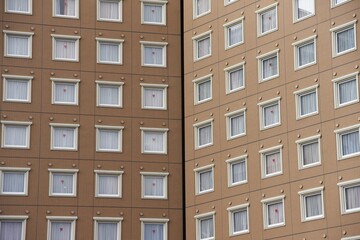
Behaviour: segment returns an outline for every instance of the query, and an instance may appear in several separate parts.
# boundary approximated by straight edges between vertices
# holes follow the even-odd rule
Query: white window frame
[[[6,102],[10,102],[27,103],[31,103],[32,82],[32,81],[34,77],[32,76],[26,76],[12,75],[4,74],[2,75],[3,79],[3,101]],[[18,99],[9,99],[7,95],[7,84],[8,79],[12,79],[17,80],[27,81],[27,96],[26,100]]]
[[[94,170],[95,176],[95,197],[100,198],[122,198],[122,176],[124,173],[124,171],[105,170]],[[118,193],[117,195],[103,194],[99,193],[100,188],[99,185],[99,176],[101,175],[117,175],[118,177]]]
[[[239,0],[224,0],[224,6],[225,6],[229,5],[238,1]]]
[[[4,56],[6,57],[21,58],[32,59],[32,40],[34,33],[32,32],[13,31],[8,30],[3,30],[4,36]],[[27,55],[23,55],[9,54],[8,51],[8,36],[10,35],[19,36],[28,38],[28,53]]]
[[[118,39],[102,38],[98,38],[97,36],[96,40],[97,44],[97,63],[100,64],[111,64],[122,65],[123,63],[123,46],[124,40],[122,39]],[[101,43],[107,43],[115,45],[118,45],[118,61],[104,61],[100,59],[101,51]]]
[[[30,217],[26,215],[0,215],[0,226],[2,221],[11,222],[21,222],[22,226],[21,236],[20,238],[21,240],[25,240],[26,238],[26,231],[27,219]]]
[[[348,133],[355,132],[357,131],[358,133],[360,135],[360,124],[355,124],[357,125],[354,125],[340,129],[333,130],[336,135],[337,156],[337,160],[341,160],[354,157],[360,155],[360,151],[355,153],[350,154],[343,156],[342,153],[342,143],[341,136]]]
[[[52,16],[55,17],[62,18],[66,18],[79,19],[79,1],[81,0],[75,0],[75,14],[74,16],[68,15],[57,15],[56,12],[56,0],[52,0],[53,11]]]
[[[29,149],[30,147],[30,128],[32,124],[32,122],[14,121],[4,121],[2,120],[0,121],[1,125],[1,148],[12,148]],[[26,129],[26,136],[25,145],[17,146],[19,145],[5,145],[5,136],[6,126],[9,125],[15,125],[24,126]]]
[[[275,50],[269,52],[262,55],[256,57],[258,61],[258,82],[260,83],[268,81],[273,79],[279,77],[279,67],[280,63],[279,58],[279,49],[275,49]],[[275,56],[276,56],[277,62],[277,74],[271,76],[266,78],[263,78],[263,61],[267,60],[274,57]]]
[[[169,1],[157,0],[141,0],[141,24],[158,25],[160,25],[165,26],[166,24],[166,6],[168,2]],[[149,22],[145,21],[144,16],[145,11],[144,10],[144,6],[148,4],[148,5],[152,5],[161,6],[162,8],[162,21],[160,22]]]
[[[144,199],[168,199],[168,185],[167,180],[168,182],[168,177],[169,173],[165,172],[140,172],[141,178],[141,198]],[[150,176],[161,177],[163,178],[163,186],[162,186],[164,195],[160,196],[156,196],[150,195],[150,196],[145,194],[145,180],[146,176]]]
[[[96,102],[96,106],[99,107],[103,107],[118,108],[122,108],[123,106],[123,88],[124,82],[103,81],[98,80],[95,81],[96,85],[96,95],[97,93]],[[101,85],[108,85],[116,87],[118,87],[119,95],[118,104],[113,105],[111,104],[101,104],[100,101],[100,91]]]
[[[313,4],[314,12],[303,17],[299,17],[298,15],[298,11],[297,11],[298,9],[296,7],[296,2],[301,0],[294,0],[292,1],[293,7],[293,23],[294,23],[304,20],[313,16],[316,14],[316,7],[315,0],[311,0]]]
[[[226,95],[227,94],[228,94],[239,91],[245,88],[245,61],[244,61],[237,64],[231,66],[224,69],[225,75]],[[232,90],[230,88],[230,74],[235,71],[239,70],[242,69],[243,75],[243,85],[238,88],[236,88]]]
[[[168,85],[166,84],[154,84],[140,83],[141,89],[141,108],[144,109],[163,110],[167,110],[167,91]],[[156,89],[160,90],[160,88],[163,92],[163,102],[161,107],[151,106],[146,106],[145,99],[145,94],[146,88],[152,89]]]
[[[10,10],[8,8],[8,1],[13,1],[11,0],[5,0],[5,7],[4,5],[5,12],[10,13],[17,14],[32,15],[32,4],[33,6],[32,0],[27,0],[28,4],[28,9],[29,9],[28,11],[24,11]]]
[[[301,222],[305,222],[320,219],[325,218],[324,205],[324,195],[323,190],[324,192],[324,187],[322,186],[320,187],[314,188],[300,191],[298,192],[300,199],[300,204],[301,218]],[[306,214],[306,197],[317,195],[320,194],[321,198],[321,205],[322,209],[321,210],[321,214],[316,216],[307,217]]]
[[[279,26],[278,19],[278,3],[274,3],[256,11],[255,12],[257,16],[257,37],[260,37],[276,31],[277,31]],[[262,15],[266,12],[271,10],[274,9],[275,9],[276,13],[276,27],[272,29],[265,32],[262,32]]]
[[[215,174],[214,170],[215,165],[213,164],[212,164],[205,166],[197,168],[196,168],[193,170],[195,174],[195,195],[200,195],[212,192],[214,192],[215,186],[215,180],[214,178]],[[209,172],[207,171],[211,171],[212,177],[212,188],[205,190],[201,191],[200,188],[201,181],[200,177],[201,173],[205,172]]]
[[[206,213],[195,215],[194,217],[196,221],[196,240],[215,240],[216,233],[215,229],[216,231],[215,225],[216,227],[215,220],[215,211],[214,211]],[[212,218],[213,224],[213,236],[209,238],[201,238],[201,221],[205,219],[210,219],[208,218]]]
[[[340,200],[341,215],[348,214],[358,212],[360,212],[360,208],[348,209],[346,209],[346,200],[345,189],[351,187],[355,187],[360,186],[360,179],[359,179],[348,180],[350,181],[341,182],[337,183],[337,184],[339,188]]]
[[[232,187],[244,184],[248,182],[248,176],[247,165],[247,161],[248,155],[247,154],[232,158],[225,161],[227,165],[228,186],[228,187]],[[244,174],[246,175],[244,180],[237,182],[234,183],[233,178],[233,176],[232,165],[235,164],[241,163],[244,162],[245,166],[246,173]]]
[[[282,151],[283,145],[279,145],[275,146],[265,149],[259,151],[261,162],[261,175],[262,179],[268,178],[280,175],[284,174],[283,173],[283,156]],[[279,162],[280,160],[280,166],[281,170],[277,172],[268,174],[266,174],[266,156],[270,154],[276,153],[279,152],[280,157]]]
[[[193,56],[194,62],[196,62],[209,57],[212,55],[212,30],[210,30],[193,37],[192,36],[193,44]],[[209,38],[210,44],[210,50],[209,54],[199,57],[198,54],[198,45],[199,41],[206,39]]]
[[[331,8],[334,8],[347,3],[351,1],[353,0],[345,0],[339,3],[336,3],[336,0],[330,0],[331,2]]]
[[[28,191],[29,175],[29,170],[30,172],[31,168],[26,168],[8,167],[0,167],[0,195],[22,196],[28,196]],[[22,192],[4,192],[4,173],[8,173],[6,172],[10,172],[23,173],[24,175],[24,191]]]
[[[313,36],[308,37],[299,41],[292,43],[292,44],[294,47],[294,69],[295,71],[317,64],[317,56],[316,51],[317,53],[317,49],[316,47],[317,43],[316,38],[317,40],[317,35],[313,35]],[[300,64],[299,58],[300,58],[299,50],[300,48],[309,44],[310,44],[313,43],[314,47],[314,61],[300,66],[299,64]]]
[[[245,234],[250,232],[249,227],[249,208],[250,204],[249,203],[245,203],[240,205],[234,206],[227,208],[228,213],[229,229],[229,235],[230,237]],[[243,211],[245,210],[247,214],[247,229],[242,231],[234,232],[234,213],[241,211]]]
[[[122,152],[123,138],[123,132],[124,126],[117,126],[99,125],[95,125],[96,131],[96,151],[99,152]],[[116,149],[101,149],[100,146],[100,139],[99,134],[101,130],[113,130],[118,132],[118,148]]]
[[[166,42],[156,42],[144,41],[140,41],[141,47],[141,66],[146,67],[155,67],[166,68],[167,66],[167,47],[168,43]],[[148,47],[153,47],[162,48],[162,64],[149,64],[145,63],[145,48]]]
[[[224,29],[225,45],[225,50],[227,50],[242,44],[244,43],[244,17],[240,17],[240,18],[234,20],[227,23],[223,25]],[[234,26],[238,25],[241,24],[242,26],[242,34],[241,32],[242,37],[241,41],[236,43],[232,45],[229,45],[229,29]]]
[[[340,239],[342,240],[359,240],[360,239],[360,235],[356,236],[354,236],[343,238]]]
[[[321,138],[321,134],[313,136],[312,136],[295,141],[296,145],[297,143],[298,164],[298,169],[304,169],[316,166],[321,165],[321,144],[320,140]],[[306,145],[318,142],[318,157],[319,161],[317,162],[304,165],[303,146]]]
[[[317,83],[316,85],[310,86],[306,88],[293,92],[294,96],[295,94],[296,113],[296,119],[298,120],[315,115],[319,114],[318,97],[318,90],[319,86]],[[303,96],[315,92],[316,98],[316,111],[312,112],[307,114],[301,115],[301,97]]]
[[[197,0],[193,0],[193,19],[199,18],[203,16],[211,13],[212,6],[211,5],[211,0],[207,0],[209,3],[209,10],[200,14],[197,14]]]
[[[338,26],[330,29],[329,31],[331,32],[332,40],[332,57],[334,58],[354,51],[357,50],[357,27],[356,29],[357,20],[353,20],[353,21],[348,22]],[[337,39],[337,37],[336,37],[338,33],[348,29],[351,29],[349,28],[353,28],[354,32],[354,47],[341,52],[338,52]]]
[[[78,105],[79,99],[78,101],[79,95],[79,86],[80,80],[78,79],[57,78],[50,78],[50,79],[52,83],[52,92],[51,103],[55,105]],[[56,101],[55,97],[56,83],[67,83],[74,84],[74,101],[72,102],[66,102]]]
[[[55,61],[60,61],[75,62],[79,62],[79,60],[80,42],[79,44],[81,37],[79,36],[67,35],[51,34],[52,40],[52,60]],[[74,59],[68,58],[56,58],[56,41],[58,40],[62,40],[62,39],[75,41],[75,57]]]
[[[101,18],[100,14],[100,10],[101,0],[97,0],[97,21],[112,22],[122,22],[122,7],[123,9],[122,5],[123,1],[121,0],[113,0],[118,2],[118,8],[119,18],[115,19],[107,18]],[[112,0],[109,0],[110,1]]]
[[[140,218],[141,226],[141,240],[145,240],[145,226],[147,223],[152,224],[152,223],[157,224],[162,224],[163,226],[163,240],[168,240],[168,225],[169,219],[163,218]]]
[[[117,225],[117,229],[116,240],[121,240],[122,230],[122,224],[123,218],[121,217],[93,217],[94,223],[94,240],[98,240],[98,233],[99,229],[98,224],[101,223],[116,223]]]
[[[194,85],[194,105],[196,105],[212,100],[212,92],[213,74],[211,74],[195,79],[192,81]],[[199,86],[202,82],[203,83],[208,81],[210,81],[210,97],[202,100],[199,100]]]
[[[229,113],[227,113],[224,115],[226,119],[226,126],[227,140],[230,140],[241,137],[246,135],[246,108],[243,108]],[[231,132],[232,128],[231,119],[235,117],[241,117],[239,116],[243,116],[244,120],[244,132],[241,133],[233,136],[231,136]]]
[[[53,150],[58,150],[73,151],[77,151],[78,149],[78,129],[80,126],[80,124],[74,124],[56,123],[49,123],[49,125],[51,129],[51,134],[50,149]],[[53,134],[54,128],[73,128],[74,132],[74,141],[73,146],[75,146],[71,148],[57,147],[54,146]]]
[[[281,125],[281,97],[276,97],[278,98],[275,98],[258,103],[259,108],[259,112],[260,118],[259,116],[260,124],[260,130],[264,130],[275,127]],[[279,122],[266,126],[265,127],[265,123],[264,108],[265,108],[269,106],[276,105],[273,103],[277,103],[279,111]]]
[[[78,169],[58,169],[50,168],[48,169],[49,175],[49,196],[56,197],[76,197],[77,195],[77,175],[79,171]],[[69,175],[72,174],[73,176],[73,183],[72,181],[73,188],[73,192],[68,194],[66,193],[54,193],[53,190],[53,174],[56,173],[57,173]]]
[[[285,203],[284,198],[285,200],[285,195],[281,195],[279,196],[273,197],[261,200],[261,201],[263,208],[263,223],[264,229],[276,228],[277,227],[285,226]],[[283,212],[283,222],[269,225],[268,220],[268,207],[270,204],[274,204],[282,202]]]
[[[214,145],[213,144],[213,123],[214,119],[210,119],[194,124],[193,125],[194,131],[195,149],[195,150],[210,146]],[[207,127],[209,124],[211,128],[211,142],[203,145],[199,145],[199,129],[203,127]]]
[[[334,104],[335,108],[338,108],[353,104],[358,103],[359,101],[359,72],[355,72],[340,77],[332,80],[334,89]],[[340,104],[340,98],[339,85],[343,83],[351,80],[355,80],[356,84],[356,99],[342,104]]]
[[[167,134],[169,130],[168,128],[154,128],[142,127],[140,128],[141,134],[141,153],[144,154],[167,154],[167,138],[168,138]],[[163,134],[163,150],[161,151],[149,151],[145,150],[145,145],[144,140],[145,142],[145,136],[146,132],[162,132]]]
[[[79,218],[76,216],[46,216],[47,222],[47,240],[52,240],[51,237],[51,226],[53,222],[66,222],[71,223],[71,235],[69,240],[75,240],[76,228],[76,220]]]

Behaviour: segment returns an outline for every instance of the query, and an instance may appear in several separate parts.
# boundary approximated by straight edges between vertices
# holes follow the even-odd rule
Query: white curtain
[[[7,79],[6,80],[6,99],[9,100],[28,100],[28,85],[29,81],[27,80]]]
[[[30,0],[6,0],[7,10],[11,11],[22,12],[29,12],[29,6],[28,1]]]
[[[55,58],[58,59],[76,59],[76,42],[75,40],[63,39],[56,39],[55,42]]]
[[[1,220],[0,223],[0,239],[3,240],[22,240],[22,221],[10,220]]]
[[[7,34],[7,54],[12,55],[25,56],[29,56],[29,38],[30,36],[15,35]]]
[[[144,22],[157,23],[162,23],[162,5],[148,4],[144,3],[144,14],[143,19],[144,17]]]
[[[97,225],[97,240],[117,240],[118,232],[118,223],[114,222],[98,222]]]
[[[355,79],[341,83],[339,83],[338,88],[339,86],[338,92],[339,90],[339,103],[342,104],[355,100],[359,97],[357,95],[358,90],[357,88],[356,79]]]
[[[355,187],[351,187],[345,188],[345,192],[346,204],[345,202],[346,210],[348,210],[358,208],[360,208],[360,186],[353,186]]]
[[[55,6],[56,15],[73,16],[75,16],[75,6],[76,0],[56,0],[56,8]]]
[[[322,215],[322,201],[321,194],[315,194],[317,195],[307,196],[305,197],[306,205],[306,217],[311,217],[315,216]]]
[[[211,143],[212,141],[211,125],[207,125],[209,126],[199,127],[198,130],[198,145],[201,146]]]
[[[145,52],[144,57],[144,62],[145,64],[156,65],[163,65],[163,47],[155,47],[145,46],[144,49]]]
[[[278,70],[277,66],[278,62],[277,56],[276,56],[269,58],[262,61],[262,75],[263,79],[266,79],[270,77],[278,74]]]
[[[243,73],[243,68],[239,69],[238,69],[229,73],[229,91],[234,90],[244,86]]]
[[[211,81],[209,80],[207,81],[203,81],[205,82],[198,83],[198,101],[206,100],[207,99],[211,98]]]
[[[341,135],[342,147],[342,155],[345,156],[351,154],[360,152],[360,142],[359,138],[360,138],[359,134],[359,130],[357,131],[356,131],[344,134]]]
[[[295,1],[297,12],[297,18],[299,19],[312,14],[314,13],[314,0],[297,0]]]
[[[301,116],[312,113],[317,111],[317,103],[316,92],[312,92],[300,96],[300,114]]]
[[[75,84],[73,83],[69,83],[55,82],[54,84],[55,88],[54,95],[55,93],[54,100],[55,102],[60,103],[74,103],[76,102],[75,95]]]
[[[99,42],[100,50],[100,54],[99,58],[100,62],[119,62],[119,44],[115,43],[103,42]]]
[[[299,47],[298,50],[298,55],[299,53],[298,59],[299,57],[298,62],[299,60],[298,65],[300,66],[307,65],[305,64],[311,63],[315,61],[314,43],[314,42],[307,44]]]
[[[211,50],[210,37],[207,37],[203,39],[197,41],[197,58],[200,58],[210,54]]]
[[[24,190],[25,174],[22,172],[3,172],[3,187],[2,191],[8,193],[23,193],[25,189]]]
[[[230,119],[230,135],[233,136],[235,136],[244,133],[245,129],[244,122],[244,116],[243,114],[238,116],[232,117]]]
[[[350,28],[345,30],[337,33],[336,35],[337,41],[337,52],[340,53],[349,49],[355,48],[355,42],[354,27],[352,27]]]
[[[105,85],[99,85],[99,104],[102,105],[119,105],[119,86]]]
[[[265,157],[265,170],[266,175],[276,173],[281,171],[281,163],[280,152],[275,152],[273,153],[267,154]]]
[[[234,233],[246,230],[248,229],[247,212],[246,208],[245,210],[238,211],[233,213],[233,231]]]
[[[273,8],[261,14],[261,33],[264,33],[273,29],[276,28],[277,24],[276,8]]]
[[[147,196],[164,196],[164,187],[163,189],[164,183],[164,177],[160,176],[144,176],[144,195]]]
[[[100,196],[101,194],[106,195],[118,195],[119,193],[119,177],[118,175],[114,175],[102,174],[104,175],[99,174],[98,177],[98,185],[99,189],[98,189]]]
[[[100,0],[100,19],[110,19],[115,20],[119,19],[119,0]]]
[[[283,204],[282,202],[278,202],[280,203],[269,204],[268,207],[268,224],[269,226],[274,224],[283,223],[284,221]]]
[[[53,193],[56,194],[72,194],[73,192],[73,188],[74,174],[58,173],[52,173],[53,177]]]
[[[146,131],[148,132],[144,132],[144,148],[145,152],[149,151],[150,152],[163,152],[164,150],[164,133],[162,132],[154,132]]]
[[[71,222],[65,222],[67,221],[60,222],[55,221],[51,222],[51,239],[49,240],[70,240],[71,238]]]
[[[74,148],[75,133],[74,128],[60,127],[54,127],[53,130],[53,147],[58,148]]]
[[[200,239],[205,239],[209,238],[214,237],[214,232],[213,217],[209,217],[211,218],[201,219],[200,222]]]
[[[279,121],[279,108],[278,104],[273,105],[269,106],[263,108],[264,114],[264,126],[267,126],[278,123]]]
[[[246,180],[247,175],[246,172],[246,166],[245,161],[244,161],[236,163],[232,164],[231,163],[232,179],[232,183],[235,183],[240,182]]]
[[[147,107],[163,107],[164,100],[163,97],[163,93],[164,89],[150,88],[144,88],[144,106]]]
[[[119,134],[119,130],[104,129],[100,129],[98,130],[99,136],[97,137],[99,137],[98,141],[99,141],[98,145],[100,150],[116,150],[120,149],[119,143],[120,144]]]
[[[239,23],[235,25],[228,28],[228,45],[231,46],[238,43],[242,41],[242,27],[243,27],[242,23]]]
[[[145,223],[144,226],[144,240],[164,240],[164,224],[160,223]]]
[[[208,0],[196,0],[197,4],[196,9],[196,15],[200,15],[209,11],[210,11],[210,1]]]
[[[303,165],[305,166],[310,164],[319,162],[320,161],[319,156],[319,144],[317,141],[312,143],[302,145],[302,155]]]
[[[4,136],[4,146],[13,146],[24,147],[26,146],[27,138],[27,133],[26,128],[29,126],[15,125],[7,125],[9,124],[5,125]]]
[[[213,174],[212,170],[206,170],[208,171],[200,172],[199,175],[200,183],[200,189],[199,187],[200,192],[212,189],[213,187]]]

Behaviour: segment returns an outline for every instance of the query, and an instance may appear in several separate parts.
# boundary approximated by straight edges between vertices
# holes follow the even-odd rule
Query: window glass
[[[121,0],[99,0],[99,17],[97,17],[101,20],[116,21],[121,21],[121,14],[120,10],[121,4]]]
[[[264,34],[273,30],[277,28],[277,8],[275,7],[276,8],[272,8],[260,13],[260,23],[261,21],[260,30],[260,34]]]
[[[77,15],[76,5],[78,0],[54,0],[55,7],[55,16],[61,16],[72,17],[76,17]]]

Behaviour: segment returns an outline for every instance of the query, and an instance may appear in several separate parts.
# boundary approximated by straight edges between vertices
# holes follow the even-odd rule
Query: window
[[[22,168],[4,167],[0,167],[0,195],[18,195],[27,196],[28,194],[28,180],[30,168]]]
[[[52,81],[52,104],[67,105],[78,105],[78,100],[79,84],[80,80],[76,79],[53,78],[49,79]]]
[[[167,1],[157,0],[142,0],[141,3],[141,9],[142,15],[141,24],[145,24],[166,25],[166,5]]]
[[[1,215],[0,218],[0,227],[1,225],[0,232],[0,238],[5,240],[8,239],[21,240],[25,240],[26,234],[26,222],[28,218],[28,216],[15,215]]]
[[[262,178],[265,178],[274,176],[282,174],[282,145],[278,145],[280,146],[275,146],[270,148],[259,151],[261,158]]]
[[[80,36],[73,36],[59,35],[51,34],[52,38],[52,58],[53,60],[78,62],[79,60],[79,44]]]
[[[312,16],[315,15],[315,4],[314,0],[294,0],[293,4],[294,8],[294,22],[302,20]]]
[[[66,124],[54,123],[50,123],[51,131],[51,145],[50,149],[53,150],[74,150],[76,151],[78,147],[78,130],[79,124]]]
[[[32,14],[32,0],[5,0],[5,11],[9,13],[26,14]]]
[[[239,0],[224,0],[224,5],[226,6]]]
[[[298,91],[294,92],[295,96],[295,99],[297,110],[296,118],[299,119],[311,116],[317,114],[318,114],[318,85],[314,85]]]
[[[353,51],[357,49],[356,42],[356,24],[357,20],[355,20],[350,22],[331,29],[329,30],[332,32],[332,36],[333,56],[334,57]]]
[[[211,146],[213,143],[213,119],[209,119],[209,120],[204,121],[193,125],[194,129],[195,141],[195,149],[199,149],[204,147]]]
[[[360,235],[356,236],[354,236],[343,238],[340,239],[342,240],[360,240]]]
[[[32,122],[9,121],[0,121],[2,126],[2,136],[1,147],[4,148],[20,148],[29,149],[30,147],[30,127],[32,124]]]
[[[277,11],[277,7],[278,3],[275,3],[256,11],[257,17],[257,21],[258,27],[257,25],[258,32],[258,36],[260,36],[276,31],[278,28]]]
[[[168,238],[168,225],[169,219],[149,218],[140,218],[141,224],[141,240],[167,240]]]
[[[94,222],[94,235],[95,235],[94,239],[97,240],[121,240],[121,223],[123,219],[122,217],[95,217],[93,218]]]
[[[301,169],[316,166],[321,164],[320,140],[321,135],[315,135],[317,136],[313,136],[296,141],[297,146],[298,156],[299,169]]]
[[[360,211],[360,179],[354,179],[356,180],[352,180],[338,183],[340,196],[341,214],[346,214]]]
[[[213,164],[199,168],[194,169],[195,175],[195,192],[197,195],[206,193],[214,191],[214,164]]]
[[[275,227],[284,226],[285,224],[284,204],[284,200],[285,196],[281,194],[281,196],[274,197],[266,199],[261,200],[263,207],[263,213],[264,229],[272,228]]]
[[[109,198],[121,198],[122,196],[122,177],[123,171],[118,171],[98,170],[94,170],[96,176],[95,179],[95,195],[96,197]]]
[[[211,212],[203,214],[202,214],[194,216],[194,217],[196,220],[196,240],[215,240],[215,212]]]
[[[151,67],[166,67],[167,57],[167,43],[163,42],[150,42],[140,41],[141,47],[141,59],[142,63],[141,64],[142,66]]]
[[[99,125],[95,125],[96,131],[96,151],[101,152],[122,152],[122,130],[125,128],[122,126],[111,126]]]
[[[98,107],[113,107],[122,108],[123,104],[122,95],[123,97],[123,82],[122,82],[100,81],[96,80],[97,94],[97,103],[96,103]]]
[[[193,40],[193,45],[194,61],[197,61],[207,57],[211,56],[211,35],[212,31],[208,31],[192,38]]]
[[[359,93],[358,78],[359,72],[355,72],[341,77],[336,79],[332,80],[334,84],[334,100],[335,108],[337,108],[349,105],[354,103],[358,103],[359,101]]]
[[[211,12],[211,0],[193,0],[193,18],[201,17],[202,16],[207,14]]]
[[[230,187],[246,183],[247,181],[247,155],[243,155],[238,157],[226,160],[227,165],[228,183],[228,187]]]
[[[55,17],[74,18],[78,18],[79,14],[79,0],[53,0],[53,16]]]
[[[225,73],[226,89],[226,93],[229,94],[233,92],[240,91],[238,90],[244,89],[245,85],[245,68],[244,70],[245,61],[240,63],[224,69]]]
[[[226,119],[227,135],[227,140],[230,140],[239,137],[244,136],[246,133],[246,108],[245,108],[229,113],[225,114]]]
[[[298,192],[300,196],[301,218],[301,222],[324,218],[324,208],[323,195],[323,191],[324,187],[319,187],[317,188],[311,189]]]
[[[338,129],[334,131],[336,134],[337,152],[337,156],[338,160],[340,160],[360,155],[360,135],[359,131],[360,127],[360,124],[352,126],[341,129]]]
[[[260,129],[262,130],[280,125],[281,124],[280,111],[280,97],[273,99],[259,103],[260,123]]]
[[[7,57],[23,58],[27,58],[31,59],[32,57],[32,36],[35,34],[32,32],[21,32],[15,31],[3,30],[4,36],[4,56]]]
[[[31,85],[33,77],[31,76],[6,75],[4,74],[2,75],[3,79],[3,101],[9,102],[30,103],[31,101]]]
[[[142,188],[142,198],[145,199],[167,199],[167,179],[168,173],[154,172],[140,172],[141,176]]]
[[[141,93],[142,99],[142,109],[147,109],[166,110],[167,108],[167,89],[168,85],[164,84],[148,84],[140,83],[141,87],[142,95]]]
[[[47,240],[59,240],[57,239],[66,240],[75,240],[75,233],[76,221],[77,217],[75,216],[47,216],[46,218],[48,222],[47,231]]]
[[[243,21],[244,17],[240,18],[223,25],[224,26],[225,36],[225,49],[231,48],[236,46],[239,45],[244,42],[243,35]]]
[[[121,22],[122,20],[122,0],[98,0],[97,3],[97,20],[102,21],[106,21]]]
[[[301,69],[312,65],[316,64],[316,35],[309,37],[300,41],[293,43],[295,54],[294,66],[295,70]]]
[[[198,104],[208,101],[212,99],[212,74],[199,78],[194,80],[193,79],[194,87],[194,103],[195,105]]]
[[[249,212],[248,214],[249,203],[245,203],[247,204],[244,204],[227,208],[228,213],[229,217],[229,236],[234,236],[246,233],[250,232],[249,231]]]
[[[338,6],[346,3],[351,1],[353,0],[331,0],[331,3],[332,7],[337,7]]]
[[[166,128],[140,128],[141,132],[142,153],[149,154],[167,154],[167,135],[168,129]]]
[[[257,57],[258,61],[258,81],[261,82],[265,81],[270,80],[279,76],[279,65],[278,54],[279,50],[277,49],[273,51]]]
[[[119,64],[119,65],[123,64],[123,59],[122,55],[123,49],[123,44],[124,40],[118,39],[117,39],[96,38],[97,42],[97,63],[108,64]]]
[[[73,197],[76,197],[77,189],[77,174],[79,170],[77,169],[48,169],[49,173],[49,196]]]

